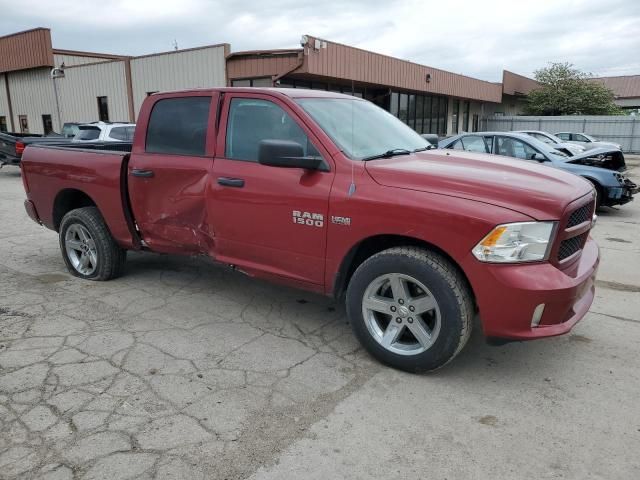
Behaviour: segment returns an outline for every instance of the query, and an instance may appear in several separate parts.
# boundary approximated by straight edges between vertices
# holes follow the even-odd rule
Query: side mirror
[[[547,159],[544,155],[540,153],[537,153],[533,155],[532,159],[542,163],[547,161]]]
[[[323,159],[319,157],[304,156],[304,151],[302,145],[294,141],[282,140],[262,140],[259,145],[258,162],[263,165],[285,168],[300,168],[308,170],[320,170],[323,165]]]

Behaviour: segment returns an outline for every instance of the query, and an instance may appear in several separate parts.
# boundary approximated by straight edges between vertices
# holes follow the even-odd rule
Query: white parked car
[[[578,155],[582,153],[586,150],[584,146],[568,142],[563,142],[563,140],[556,136],[544,131],[526,130],[524,131],[516,131],[516,133],[524,133],[533,137],[570,156]]]
[[[136,124],[127,123],[95,122],[88,124],[83,124],[78,126],[78,131],[71,142],[75,143],[108,142],[132,142]]]
[[[555,133],[555,135],[565,142],[568,142],[584,146],[586,150],[590,150],[594,148],[616,148],[620,150],[622,145],[610,142],[603,142],[585,133],[563,132]]]

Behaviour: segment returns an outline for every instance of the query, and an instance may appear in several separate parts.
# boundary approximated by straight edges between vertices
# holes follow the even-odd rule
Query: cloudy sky
[[[221,0],[0,0],[0,35],[40,26],[51,28],[54,46],[58,48],[135,55],[171,50],[175,39],[181,48],[226,42],[231,44],[232,51],[296,47],[302,34],[308,34],[491,81],[500,81],[503,68],[527,75],[550,62],[569,61],[581,69],[599,75],[619,75],[640,74],[640,0],[483,0],[451,0],[443,1],[421,0],[247,0],[243,1]]]

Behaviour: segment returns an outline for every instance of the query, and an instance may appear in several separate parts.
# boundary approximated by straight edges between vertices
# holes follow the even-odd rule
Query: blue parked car
[[[453,149],[479,153],[494,154],[517,158],[528,161],[532,161],[571,172],[588,180],[593,184],[597,195],[597,207],[606,206],[622,205],[632,200],[634,195],[639,189],[637,185],[627,178],[624,174],[626,167],[623,153],[619,150],[614,148],[597,148],[569,157],[564,153],[555,149],[551,146],[523,133],[503,132],[476,132],[462,134],[450,137],[439,142],[438,147],[444,149]]]

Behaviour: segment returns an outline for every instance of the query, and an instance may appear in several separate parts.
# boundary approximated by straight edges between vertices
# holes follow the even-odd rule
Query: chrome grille
[[[589,232],[586,232],[579,235],[567,239],[562,241],[559,248],[558,253],[558,261],[561,261],[571,256],[577,252],[583,247]]]
[[[587,204],[580,207],[572,212],[569,217],[566,228],[570,228],[591,220],[592,216],[593,206],[593,202]]]

